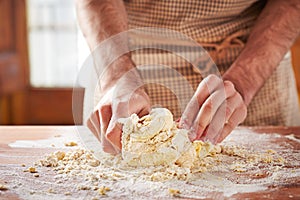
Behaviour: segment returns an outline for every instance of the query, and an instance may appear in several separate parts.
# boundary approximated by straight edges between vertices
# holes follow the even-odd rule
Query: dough
[[[135,114],[132,115],[128,118],[119,119],[122,124],[123,122],[122,145],[122,157],[124,162],[131,166],[144,166],[171,165],[176,165],[187,168],[192,168],[197,160],[199,160],[209,155],[214,155],[222,150],[208,142],[197,141],[191,142],[188,137],[188,130],[183,129],[179,129],[173,119],[172,113],[167,108],[155,108],[147,115],[140,118]]]

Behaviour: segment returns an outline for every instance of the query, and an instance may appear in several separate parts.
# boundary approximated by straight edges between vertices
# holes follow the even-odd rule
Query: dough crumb
[[[101,186],[98,190],[98,193],[101,195],[106,195],[106,192],[110,191],[110,188],[109,188],[105,186]]]
[[[78,144],[76,142],[72,141],[65,143],[65,146],[70,147],[77,146]]]
[[[269,154],[276,154],[277,152],[276,151],[272,149],[269,149],[265,151]]]
[[[65,192],[64,195],[69,196],[72,194],[69,192]]]
[[[6,185],[0,184],[0,191],[4,191],[8,190],[8,187]]]
[[[78,185],[77,188],[79,190],[89,190],[92,188],[90,186],[86,185]]]
[[[33,173],[37,173],[37,171],[35,167],[30,167],[26,170],[28,170],[28,172]]]
[[[51,188],[50,188],[46,191],[49,193],[51,193],[55,194],[55,191]]]
[[[170,190],[168,190],[171,195],[176,196],[180,195],[181,194],[180,190],[171,188],[168,189]]]

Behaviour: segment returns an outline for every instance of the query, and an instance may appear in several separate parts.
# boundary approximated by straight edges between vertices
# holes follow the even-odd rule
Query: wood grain
[[[26,124],[35,124],[53,125],[57,124],[64,125],[70,125],[74,124],[72,108],[73,89],[69,88],[33,88],[28,92],[27,101],[28,101],[27,106],[27,120]],[[81,109],[81,113],[77,114],[82,116],[83,100],[83,89],[78,89],[80,96],[77,97],[82,101],[77,103],[76,107]]]
[[[16,53],[2,53],[0,56],[0,96],[9,95],[22,90],[25,88],[24,82],[22,81],[23,77],[23,74],[22,69],[18,60]]]
[[[1,37],[0,44],[0,53],[14,50],[14,42],[13,37],[14,33],[13,28],[13,18],[8,16],[11,16],[12,10],[12,1],[10,0],[0,0],[0,39]]]

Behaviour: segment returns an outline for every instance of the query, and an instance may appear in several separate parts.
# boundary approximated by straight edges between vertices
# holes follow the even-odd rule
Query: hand
[[[223,141],[237,125],[245,120],[247,113],[247,108],[239,92],[235,88],[232,82],[228,81],[224,81],[216,75],[208,75],[199,85],[196,92],[187,106],[180,120],[180,127],[190,130],[190,134],[189,136],[191,140],[201,140],[205,141],[208,140],[213,143],[217,143]]]
[[[115,154],[119,153],[121,148],[121,141],[122,125],[118,121],[119,118],[129,117],[131,114],[136,113],[140,117],[145,115],[149,113],[150,109],[150,102],[149,98],[147,94],[142,87],[142,84],[139,75],[135,69],[131,70],[122,76],[103,96],[88,120],[87,124],[89,128],[98,139],[101,143],[103,150],[108,153]]]

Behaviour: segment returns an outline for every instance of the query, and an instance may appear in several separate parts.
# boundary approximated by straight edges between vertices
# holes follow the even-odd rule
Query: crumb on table
[[[35,167],[29,167],[28,170],[30,173],[37,173],[37,171]]]
[[[105,195],[106,195],[106,192],[111,190],[109,189],[111,188],[109,188],[105,186],[101,186],[98,191],[100,193],[98,194]]]
[[[8,190],[8,187],[6,185],[0,184],[0,191],[4,191]]]
[[[65,146],[72,147],[73,146],[77,146],[78,144],[76,142],[72,141],[65,143]]]
[[[181,194],[180,190],[175,189],[171,188],[169,188],[169,193],[174,196],[178,196],[177,195]]]

